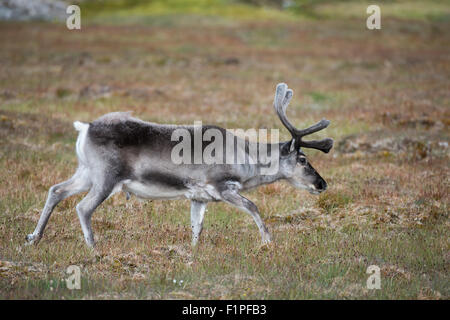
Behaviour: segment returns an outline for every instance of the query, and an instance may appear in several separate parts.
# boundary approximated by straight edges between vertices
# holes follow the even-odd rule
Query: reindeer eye
[[[299,157],[298,160],[299,163],[303,165],[305,165],[307,161],[305,157]]]

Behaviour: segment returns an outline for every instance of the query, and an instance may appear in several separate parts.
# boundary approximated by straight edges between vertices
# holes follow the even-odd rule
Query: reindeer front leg
[[[232,185],[231,185],[220,193],[224,201],[231,204],[240,209],[246,212],[252,216],[258,228],[261,235],[262,244],[267,244],[271,242],[271,237],[266,226],[265,225],[260,216],[257,206],[251,201],[239,194],[237,189]]]
[[[192,238],[192,246],[196,246],[203,228],[203,223],[204,215],[207,203],[194,200],[191,200],[191,216]]]

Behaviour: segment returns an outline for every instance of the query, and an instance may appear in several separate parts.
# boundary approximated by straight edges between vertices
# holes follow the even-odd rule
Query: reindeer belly
[[[139,198],[148,199],[174,199],[186,197],[187,189],[176,188],[159,184],[145,183],[138,181],[131,181],[123,184],[122,190],[133,194]]]
[[[135,195],[136,197],[144,199],[155,199],[167,200],[184,198],[201,201],[217,201],[221,199],[220,195],[213,186],[206,184],[187,184],[185,188],[176,188],[159,184],[144,183],[139,181],[127,181],[123,183],[122,190]]]

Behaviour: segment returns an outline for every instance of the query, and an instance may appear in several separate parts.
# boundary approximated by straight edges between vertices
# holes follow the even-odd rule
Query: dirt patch
[[[365,154],[378,154],[386,157],[393,156],[404,156],[414,160],[420,160],[433,156],[442,157],[449,156],[449,152],[448,143],[445,138],[439,135],[417,135],[417,131],[410,135],[404,132],[393,135],[381,132],[371,132],[358,135],[353,135],[347,136],[338,142],[336,150],[344,154],[360,153]]]

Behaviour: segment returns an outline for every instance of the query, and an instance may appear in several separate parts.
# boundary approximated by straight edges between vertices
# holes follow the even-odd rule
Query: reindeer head
[[[285,173],[287,179],[294,187],[306,189],[311,193],[316,194],[326,191],[327,183],[311,165],[302,151],[300,147],[317,149],[325,153],[329,152],[333,145],[333,140],[329,138],[321,140],[303,141],[302,138],[325,128],[330,124],[330,121],[324,119],[312,126],[304,129],[296,129],[288,120],[286,114],[287,107],[293,95],[293,91],[287,87],[285,83],[279,83],[276,88],[276,92],[274,100],[274,107],[283,125],[288,129],[292,136],[292,140],[284,145],[281,151],[281,156],[287,160],[288,165],[286,166]]]

